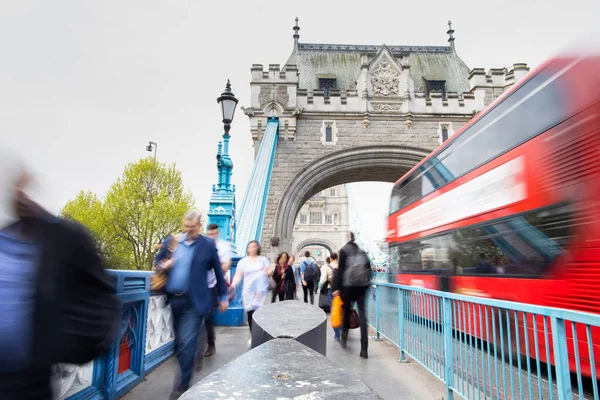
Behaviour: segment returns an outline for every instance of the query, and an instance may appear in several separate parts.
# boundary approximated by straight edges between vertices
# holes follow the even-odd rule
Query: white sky
[[[92,190],[101,196],[121,173],[125,165],[149,154],[144,150],[149,139],[158,142],[158,158],[165,162],[176,162],[199,207],[207,208],[212,184],[216,182],[215,156],[222,129],[220,113],[216,101],[228,77],[241,106],[249,106],[251,63],[285,63],[292,49],[294,17],[300,17],[300,42],[365,44],[446,45],[447,19],[453,20],[457,52],[470,68],[507,67],[519,61],[534,66],[595,27],[600,10],[599,0],[543,1],[527,0],[495,2],[465,1],[394,2],[388,1],[335,1],[267,2],[229,1],[215,2],[148,0],[125,1],[101,0],[7,1],[0,2],[0,145],[10,144],[24,152],[40,176],[41,201],[54,213],[80,190]],[[251,170],[253,153],[247,117],[238,109],[232,130],[231,154],[235,164],[233,181],[238,187],[238,205]],[[357,191],[357,204],[373,238],[382,236],[390,185],[380,184],[367,184]]]

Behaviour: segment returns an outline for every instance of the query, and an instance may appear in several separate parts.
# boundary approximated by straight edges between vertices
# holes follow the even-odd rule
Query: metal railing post
[[[454,384],[454,367],[453,344],[453,332],[452,309],[452,304],[449,298],[443,297],[443,327],[444,349],[445,373],[446,396],[446,400],[454,400],[454,392],[453,388]]]
[[[404,353],[405,343],[405,327],[404,318],[405,320],[404,311],[404,296],[403,292],[401,288],[397,288],[398,298],[398,313],[399,347],[400,352],[399,353],[399,357],[398,361],[405,363],[409,361],[405,357]]]
[[[561,318],[551,317],[551,330],[553,345],[554,361],[556,372],[558,395],[558,400],[571,399],[572,397],[571,379],[565,326],[565,320]]]
[[[379,286],[375,283],[374,288],[375,301],[376,327],[376,337],[373,339],[376,341],[380,341],[382,340],[380,336],[380,321],[381,319],[379,314],[380,312],[379,308],[380,308],[379,290]]]

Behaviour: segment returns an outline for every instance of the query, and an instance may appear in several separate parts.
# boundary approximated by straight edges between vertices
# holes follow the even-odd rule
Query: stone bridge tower
[[[377,181],[394,182],[529,71],[526,64],[514,64],[511,69],[470,69],[457,54],[454,44],[454,31],[449,23],[448,46],[310,44],[299,42],[299,26],[296,18],[293,52],[283,67],[278,64],[269,65],[268,70],[258,63],[251,66],[251,105],[243,111],[249,116],[255,151],[259,148],[264,128],[269,117],[278,117],[280,128],[261,240],[267,254],[277,251],[292,251],[293,225],[303,204],[314,195],[332,186],[359,181]],[[278,248],[271,248],[271,238],[277,238]]]

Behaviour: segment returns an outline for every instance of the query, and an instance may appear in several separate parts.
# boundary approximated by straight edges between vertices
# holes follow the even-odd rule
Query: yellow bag
[[[333,297],[330,313],[331,323],[332,328],[336,329],[342,327],[343,317],[343,303],[339,295]]]

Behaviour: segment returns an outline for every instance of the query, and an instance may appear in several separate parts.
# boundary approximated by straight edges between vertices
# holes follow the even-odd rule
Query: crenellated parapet
[[[298,85],[298,68],[294,65],[287,64],[282,69],[279,64],[270,64],[265,71],[263,64],[253,64],[251,70],[251,103],[249,108],[244,108],[244,112],[250,119],[251,132],[254,140],[261,140],[260,136],[266,125],[268,118],[277,117],[280,121],[280,138],[285,139],[293,139],[296,131],[296,118],[302,111],[297,107]]]

